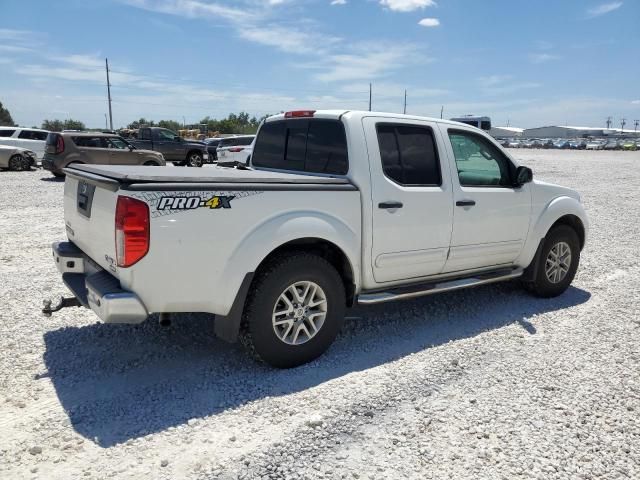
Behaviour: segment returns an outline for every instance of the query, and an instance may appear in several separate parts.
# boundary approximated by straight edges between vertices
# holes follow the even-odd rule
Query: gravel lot
[[[319,478],[424,479],[589,479],[640,478],[640,247],[640,152],[512,151],[534,170],[535,177],[580,189],[591,220],[591,232],[573,288],[556,300],[533,299],[513,282],[349,312],[345,330],[331,350],[316,362],[291,371],[276,371],[252,362],[239,347],[215,340],[210,317],[185,315],[165,330],[152,321],[135,327],[101,325],[90,311],[69,308],[47,320],[39,314],[43,297],[67,293],[51,260],[50,242],[65,238],[61,201],[63,185],[41,171],[0,174],[0,478],[10,479],[135,478],[153,479]]]

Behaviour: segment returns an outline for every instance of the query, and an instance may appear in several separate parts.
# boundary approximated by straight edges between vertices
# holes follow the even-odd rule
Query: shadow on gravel
[[[64,183],[65,179],[65,177],[60,177],[50,176],[48,177],[41,177],[40,180],[44,182],[60,183]]]
[[[59,329],[44,334],[46,349],[44,360],[60,401],[76,431],[101,446],[108,447],[148,434],[185,424],[189,419],[210,416],[261,398],[276,397],[303,390],[355,371],[365,370],[426,349],[513,324],[520,324],[524,335],[535,334],[537,329],[527,320],[533,316],[582,304],[590,299],[589,292],[573,287],[556,299],[540,299],[528,296],[515,283],[482,287],[409,301],[352,310],[346,320],[343,332],[329,351],[318,360],[293,370],[275,370],[256,363],[239,346],[227,344],[214,338],[212,317],[208,315],[194,314],[177,317],[170,328],[161,328],[154,320],[138,326],[124,326],[97,324]]]

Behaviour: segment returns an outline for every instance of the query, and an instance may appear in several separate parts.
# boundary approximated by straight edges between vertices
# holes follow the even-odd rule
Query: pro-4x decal
[[[215,195],[208,198],[203,198],[199,196],[164,196],[159,199],[157,209],[161,211],[166,210],[190,210],[200,208],[219,209],[221,208],[228,209],[232,208],[231,201],[236,197],[233,195]]]
[[[155,218],[169,215],[173,215],[195,210],[201,208],[207,210],[226,210],[231,209],[239,200],[256,195],[262,194],[262,191],[247,190],[227,191],[200,191],[160,191],[138,192],[132,193],[131,196],[144,201],[149,205],[151,217]]]

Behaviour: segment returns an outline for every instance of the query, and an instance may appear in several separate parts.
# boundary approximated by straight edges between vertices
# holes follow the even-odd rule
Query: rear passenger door
[[[103,137],[99,136],[78,136],[72,138],[77,148],[81,154],[81,162],[92,164],[109,164],[110,162],[109,149],[107,149]]]
[[[432,122],[390,118],[368,117],[363,120],[371,173],[373,212],[372,264],[375,281],[379,283],[399,281],[424,277],[441,273],[445,264],[450,243],[453,209],[453,197],[450,173],[443,142],[436,124]]]

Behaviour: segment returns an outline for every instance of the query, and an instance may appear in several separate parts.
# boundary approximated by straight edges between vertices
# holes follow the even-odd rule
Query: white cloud
[[[631,104],[636,105],[640,105],[640,100],[635,100],[631,101]]]
[[[411,12],[420,9],[437,5],[434,0],[380,0],[380,4],[384,7],[388,8],[393,11],[404,12]]]
[[[415,62],[426,63],[432,60],[415,53],[415,46],[407,44],[394,46],[368,44],[355,47],[352,52],[345,54],[330,54],[323,58],[315,68],[327,69],[326,71],[315,76],[316,79],[325,82],[364,80],[369,81],[383,76],[394,70]]]
[[[436,27],[440,25],[440,21],[436,18],[424,18],[417,23],[420,25],[426,27]]]
[[[509,94],[524,90],[538,88],[542,86],[540,83],[528,81],[526,82],[517,82],[513,75],[490,75],[492,76],[482,77],[477,80],[484,94],[489,95],[502,95]]]
[[[623,5],[623,1],[613,1],[615,2],[604,3],[588,9],[587,12],[587,17],[592,18],[607,14],[618,9]]]
[[[330,4],[333,5],[344,5],[348,2],[345,0],[332,0]]]
[[[539,64],[561,59],[561,57],[557,55],[553,54],[543,53],[534,53],[529,55],[530,61],[535,64]]]

